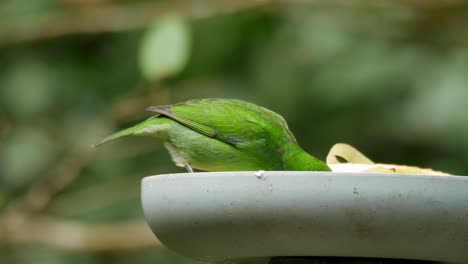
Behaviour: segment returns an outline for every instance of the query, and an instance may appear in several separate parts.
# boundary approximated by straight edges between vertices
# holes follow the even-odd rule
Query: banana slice
[[[336,143],[330,150],[327,156],[326,162],[332,170],[334,172],[348,172],[371,173],[405,174],[443,175],[451,175],[445,172],[437,171],[427,168],[422,168],[413,166],[390,164],[375,163],[355,148],[350,145],[343,143]]]

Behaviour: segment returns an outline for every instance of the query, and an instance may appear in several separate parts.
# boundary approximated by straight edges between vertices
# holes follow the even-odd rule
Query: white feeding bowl
[[[313,172],[267,171],[263,172],[224,172],[171,174],[145,177],[142,183],[142,203],[146,219],[158,239],[167,247],[181,254],[196,258],[242,258],[276,256],[312,256],[367,257],[428,260],[468,263],[468,176],[449,176]]]

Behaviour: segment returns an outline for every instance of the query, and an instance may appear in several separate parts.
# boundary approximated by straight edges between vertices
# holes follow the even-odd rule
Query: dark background
[[[243,99],[271,109],[284,116],[302,148],[324,160],[330,146],[338,142],[350,143],[378,162],[423,166],[461,175],[468,174],[468,9],[459,1],[284,1],[135,1],[113,0],[11,0],[0,2],[0,263],[195,263],[163,248],[154,238],[144,223],[139,201],[140,180],[143,176],[184,171],[173,164],[167,152],[157,140],[129,137],[94,150],[91,145],[110,133],[140,121],[152,114],[144,110],[151,105],[169,104],[196,98],[214,97]],[[183,37],[167,41],[168,35],[158,35],[160,46],[149,41],[150,36],[165,29]],[[158,58],[165,54],[177,62],[174,68]],[[144,63],[149,61],[158,64],[156,70]],[[162,22],[170,14],[169,25]]]

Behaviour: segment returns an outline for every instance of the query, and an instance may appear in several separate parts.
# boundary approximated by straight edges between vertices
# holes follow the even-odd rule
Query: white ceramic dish
[[[468,176],[442,176],[309,172],[282,172],[226,172],[170,174],[146,177],[142,183],[142,202],[145,216],[151,228],[160,241],[169,248],[183,255],[198,258],[241,258],[275,256],[326,256],[394,258],[427,260],[468,263]]]

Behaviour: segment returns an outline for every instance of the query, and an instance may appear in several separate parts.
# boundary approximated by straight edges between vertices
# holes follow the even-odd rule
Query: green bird
[[[316,171],[330,171],[329,167],[323,162],[305,152],[298,144],[283,118],[274,112],[254,104],[239,100],[229,99],[198,99],[172,105],[152,107],[146,109],[158,114],[132,127],[123,130],[105,138],[95,146],[125,136],[147,136],[161,139],[177,166],[184,167],[191,173],[193,168],[205,171],[236,171],[269,170]]]

